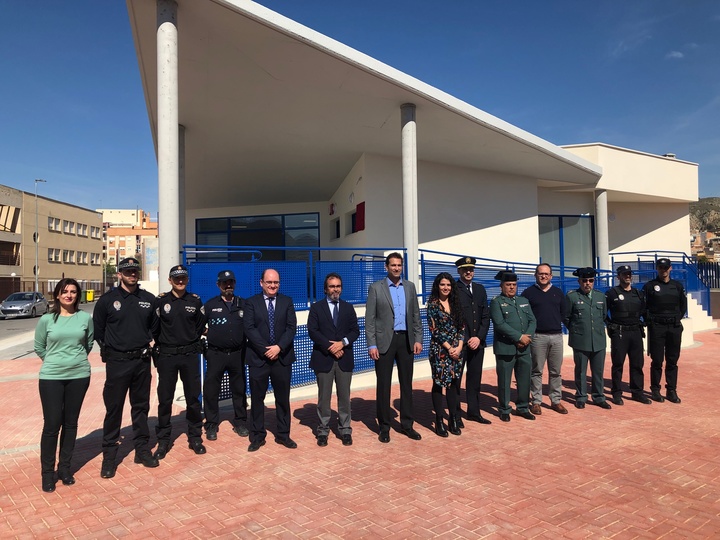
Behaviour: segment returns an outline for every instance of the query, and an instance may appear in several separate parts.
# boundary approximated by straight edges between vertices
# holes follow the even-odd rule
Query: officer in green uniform
[[[604,369],[606,349],[605,321],[607,317],[607,307],[605,295],[594,289],[596,271],[592,267],[578,268],[573,275],[578,277],[579,288],[567,293],[565,301],[567,318],[564,322],[569,332],[569,345],[574,350],[576,398],[575,407],[583,410],[588,397],[586,379],[588,362],[590,366],[592,380],[592,397],[593,403],[604,409],[612,409],[611,405],[607,402],[604,393]]]
[[[529,346],[536,328],[536,321],[528,300],[517,295],[517,275],[509,271],[500,271],[494,278],[501,281],[501,294],[493,299],[490,304],[490,315],[494,329],[493,350],[496,357],[496,369],[498,380],[498,407],[501,421],[509,422],[511,413],[533,421],[536,417],[528,410],[532,362],[531,354]],[[514,412],[510,406],[510,384],[514,372],[517,383],[516,408]]]

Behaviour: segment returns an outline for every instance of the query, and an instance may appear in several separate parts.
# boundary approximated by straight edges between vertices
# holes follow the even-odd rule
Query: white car
[[[49,308],[48,303],[44,296],[38,292],[18,292],[12,294],[0,304],[0,319],[6,318],[27,317],[33,317],[47,313]]]

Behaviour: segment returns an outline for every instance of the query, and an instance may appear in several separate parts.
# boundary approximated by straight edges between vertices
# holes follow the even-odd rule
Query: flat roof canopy
[[[406,102],[416,104],[418,160],[527,176],[559,187],[565,183],[592,187],[601,175],[601,168],[424,83],[248,0],[178,0],[179,121],[185,128],[185,201],[188,209],[328,200],[363,152],[401,158],[400,106]],[[156,0],[127,0],[153,136],[157,138]]]

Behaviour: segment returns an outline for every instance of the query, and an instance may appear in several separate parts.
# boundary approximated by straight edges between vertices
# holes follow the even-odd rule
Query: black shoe
[[[201,440],[199,439],[195,439],[191,441],[189,441],[188,447],[193,450],[195,454],[200,455],[204,454],[206,453],[206,449]]]
[[[442,418],[438,419],[436,417],[435,428],[435,434],[443,438],[448,437],[448,432]]]
[[[42,474],[42,490],[47,493],[51,493],[55,491],[56,487],[56,481],[54,472],[52,473]]]
[[[665,401],[665,398],[661,395],[659,390],[652,390],[651,393],[651,399],[654,401],[659,402],[661,403]]]
[[[472,415],[468,414],[467,418],[470,422],[471,421],[477,422],[481,424],[487,425],[492,423],[491,421],[485,418],[481,415]]]
[[[328,436],[326,435],[318,435],[317,438],[317,445],[321,447],[324,447],[328,445]]]
[[[260,448],[266,444],[266,442],[263,438],[263,440],[253,442],[252,441],[248,447],[248,452],[255,452],[260,449]]]
[[[614,404],[619,406],[623,406],[624,405],[624,401],[621,395],[614,395],[612,398],[613,405]]]
[[[459,415],[456,415],[456,419],[457,427],[461,429],[464,429],[465,427],[464,423],[462,419]]]
[[[350,434],[346,434],[342,435],[342,444],[345,446],[351,446],[353,443],[352,435]]]
[[[585,402],[582,402],[576,401],[575,404],[574,404],[577,409],[584,409],[585,407]]]
[[[526,410],[521,412],[516,409],[512,411],[513,416],[514,415],[519,416],[528,420],[534,420],[537,418],[533,414]]]
[[[667,400],[671,402],[677,404],[681,403],[681,399],[677,395],[676,391],[672,390],[668,390],[667,394],[666,395]]]
[[[390,438],[389,431],[382,431],[379,433],[378,440],[382,443],[388,443],[390,442]]]
[[[205,431],[206,435],[206,439],[210,441],[214,441],[217,440],[218,427],[215,425],[209,424],[211,425],[206,425]]]
[[[164,459],[171,448],[172,444],[164,441],[159,443],[156,451],[154,455],[155,459],[160,460]]]
[[[101,477],[107,479],[115,477],[117,467],[114,461],[107,460],[103,460],[101,467]]]
[[[458,421],[458,417],[454,416],[451,416],[450,419],[448,426],[448,431],[452,434],[458,436],[462,434]]]
[[[233,432],[234,432],[241,437],[248,437],[249,435],[249,431],[245,426],[239,425],[240,426],[236,426],[233,428]]]
[[[500,420],[504,422],[510,422],[511,418],[510,419],[510,414],[505,413],[501,413],[500,416]]]
[[[297,447],[297,443],[290,438],[288,437],[283,439],[277,438],[275,440],[276,443],[282,445],[287,448],[290,449],[296,449]]]
[[[643,394],[634,394],[632,397],[633,400],[639,402],[643,404],[650,404],[653,402]]]
[[[421,436],[417,431],[412,428],[411,428],[406,429],[404,428],[400,431],[409,438],[413,440],[421,440]]]
[[[159,461],[147,450],[139,452],[135,452],[134,463],[141,464],[146,467],[150,468],[154,468],[159,466]]]
[[[604,401],[595,403],[594,404],[603,409],[607,410],[612,409],[612,407],[607,401]]]
[[[75,480],[73,475],[69,473],[69,471],[61,469],[58,469],[58,478],[63,484],[68,486],[75,484]]]

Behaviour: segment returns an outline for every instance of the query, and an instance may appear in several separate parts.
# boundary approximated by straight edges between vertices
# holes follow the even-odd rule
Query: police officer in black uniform
[[[160,464],[150,453],[148,419],[151,380],[150,349],[154,295],[141,289],[138,284],[140,265],[136,258],[124,258],[117,266],[119,286],[111,291],[102,295],[94,308],[93,317],[96,339],[101,348],[101,355],[106,368],[106,378],[103,391],[103,398],[106,410],[103,427],[103,459],[101,467],[101,478],[113,478],[116,473],[116,459],[125,399],[129,392],[135,452],[135,463],[140,463],[147,467],[156,467]]]
[[[206,354],[207,368],[204,381],[203,398],[205,417],[205,429],[207,439],[213,441],[217,439],[218,425],[220,423],[218,403],[222,379],[226,371],[228,374],[234,412],[233,431],[243,437],[250,435],[247,427],[241,423],[247,420],[247,392],[245,370],[245,351],[246,343],[243,325],[244,301],[241,297],[233,295],[236,282],[234,273],[230,270],[225,270],[218,273],[217,284],[222,294],[212,298],[205,303],[205,312],[208,322],[207,339],[208,349]]]
[[[650,400],[644,394],[644,376],[643,372],[644,358],[643,342],[644,332],[642,318],[645,312],[645,301],[643,292],[632,287],[632,268],[626,264],[617,268],[618,285],[606,290],[606,301],[608,313],[607,328],[608,335],[611,339],[612,381],[612,402],[617,405],[623,405],[621,384],[625,357],[629,357],[629,376],[632,399],[644,404],[651,404]]]
[[[188,437],[189,447],[197,454],[205,454],[206,450],[202,442],[202,417],[199,399],[201,389],[199,359],[198,355],[204,349],[200,338],[205,331],[206,318],[202,302],[198,296],[187,291],[188,271],[184,265],[176,265],[169,271],[169,281],[173,289],[156,297],[155,318],[152,331],[156,344],[155,356],[158,373],[158,423],[156,427],[158,447],[154,456],[158,459],[163,459],[171,447],[171,420],[172,406],[178,375],[182,381],[186,405],[186,418],[188,425]]]
[[[654,401],[663,402],[665,398],[660,394],[663,360],[665,361],[665,380],[667,392],[666,398],[673,403],[680,403],[681,401],[677,394],[677,364],[680,353],[682,333],[683,329],[681,321],[687,310],[687,302],[686,293],[682,284],[678,281],[670,278],[671,262],[668,258],[659,258],[656,262],[657,277],[646,283],[643,289],[647,305],[648,339],[648,353],[651,358],[651,396]]]

